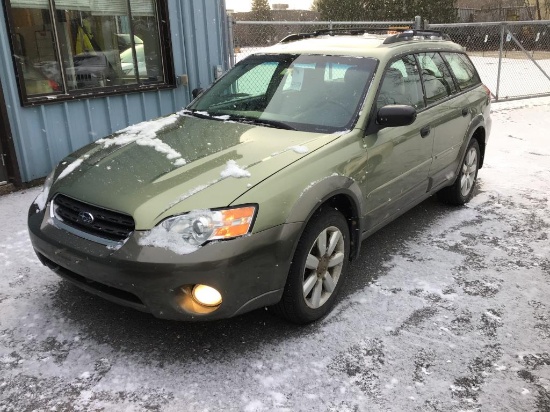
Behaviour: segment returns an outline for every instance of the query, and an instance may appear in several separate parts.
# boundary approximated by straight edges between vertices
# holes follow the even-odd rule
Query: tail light
[[[487,104],[489,104],[491,100],[492,93],[488,87],[484,84],[482,85],[486,93],[487,97]]]

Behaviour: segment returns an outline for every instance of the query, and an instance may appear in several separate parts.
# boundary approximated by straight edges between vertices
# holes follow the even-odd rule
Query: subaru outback
[[[77,286],[110,300],[166,319],[203,320],[226,318],[269,305],[291,322],[308,323],[323,317],[330,310],[345,279],[348,262],[358,256],[362,240],[433,194],[450,204],[462,205],[473,197],[478,170],[482,167],[490,128],[490,94],[464,50],[439,31],[407,30],[389,36],[367,28],[291,35],[278,44],[243,59],[180,112],[128,127],[81,149],[64,159],[51,173],[29,211],[28,224],[33,247],[42,263]]]

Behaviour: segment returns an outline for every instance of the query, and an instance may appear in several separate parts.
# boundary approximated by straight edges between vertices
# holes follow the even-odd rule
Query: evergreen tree
[[[258,21],[271,21],[272,19],[270,6],[268,0],[253,0],[252,5],[252,19]]]
[[[457,12],[455,6],[455,0],[315,0],[313,4],[313,10],[320,12],[322,20],[343,21],[389,21],[412,20],[416,15],[420,15],[422,18],[434,23],[440,23],[455,22],[457,18]]]
[[[251,15],[251,19],[257,21],[272,21],[271,9],[268,0],[253,0],[252,5]],[[261,26],[254,27],[251,29],[255,31],[254,36],[257,42],[262,46],[271,44],[276,41],[276,31],[274,25],[263,25]]]

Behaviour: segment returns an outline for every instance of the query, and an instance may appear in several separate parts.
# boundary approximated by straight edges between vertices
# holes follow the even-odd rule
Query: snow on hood
[[[121,130],[114,137],[101,139],[95,142],[107,148],[114,145],[123,146],[133,142],[139,145],[152,147],[155,150],[166,155],[167,159],[174,161],[174,165],[179,166],[184,165],[186,161],[179,152],[163,141],[156,134],[166,127],[171,125],[178,121],[179,114],[173,114],[166,117],[133,125]]]
[[[75,154],[76,158],[67,160],[69,167],[61,172],[63,179],[58,178],[52,189],[83,201],[131,214],[136,219],[136,229],[149,229],[167,214],[183,213],[190,210],[223,207],[269,176],[338,137],[338,134],[321,134],[271,128],[225,121],[195,118],[179,113],[160,119],[128,127],[110,138],[102,139]]]

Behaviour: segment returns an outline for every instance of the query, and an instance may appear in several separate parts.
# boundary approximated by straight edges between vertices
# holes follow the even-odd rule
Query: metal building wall
[[[78,100],[32,107],[21,107],[8,38],[4,9],[0,6],[0,77],[22,180],[26,182],[45,176],[66,155],[83,146],[129,125],[174,112],[189,103],[192,88],[207,87],[214,79],[215,67],[221,65],[223,69],[227,68],[223,35],[225,22],[225,0],[168,0],[173,58],[176,75],[187,75],[190,83],[185,86],[180,85],[175,89]]]

